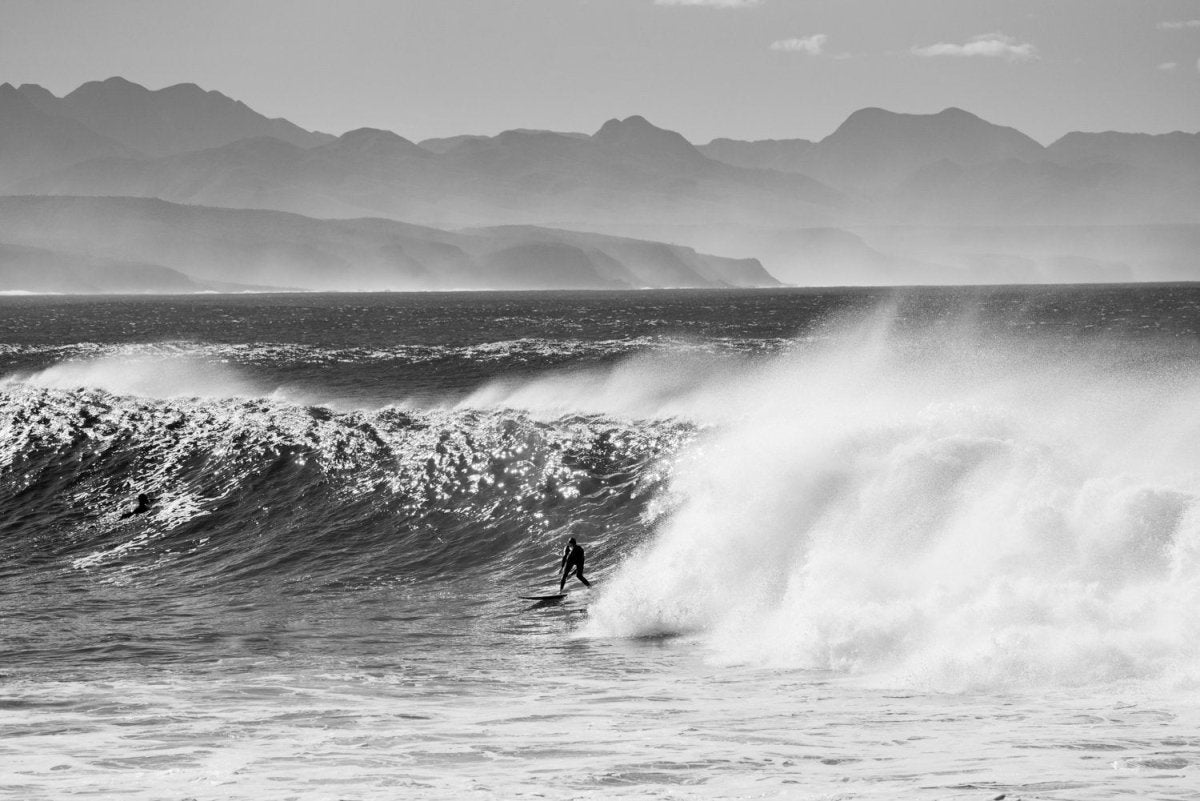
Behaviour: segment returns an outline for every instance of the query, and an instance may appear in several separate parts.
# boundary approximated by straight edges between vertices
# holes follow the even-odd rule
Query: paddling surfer
[[[583,548],[577,544],[575,538],[571,537],[565,549],[560,567],[561,576],[560,587],[560,594],[573,571],[576,578],[586,586],[590,588],[590,583],[583,574],[585,554]]]

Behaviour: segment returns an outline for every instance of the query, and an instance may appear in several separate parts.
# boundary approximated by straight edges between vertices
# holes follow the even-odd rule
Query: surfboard
[[[526,600],[544,602],[548,602],[559,601],[566,598],[568,594],[564,593],[562,594],[555,594],[531,596],[518,596],[519,599]]]

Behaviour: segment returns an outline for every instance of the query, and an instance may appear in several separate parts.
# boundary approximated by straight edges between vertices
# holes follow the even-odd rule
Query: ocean
[[[1200,286],[1122,286],[819,290],[242,295],[0,298],[0,796],[16,799],[385,799],[492,798],[1069,799],[1200,798]],[[571,579],[562,604],[536,604],[517,596],[556,592],[558,563],[568,536],[584,546],[590,589]]]

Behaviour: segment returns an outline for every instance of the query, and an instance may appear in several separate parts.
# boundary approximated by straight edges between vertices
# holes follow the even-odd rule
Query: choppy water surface
[[[579,293],[0,299],[0,789],[15,798],[406,798],[410,797],[1193,798],[1200,770],[1200,508],[1200,290],[1184,286],[982,290]],[[592,592],[577,584],[562,606],[535,606],[514,596],[553,589],[559,550],[570,534],[587,546]],[[129,515],[140,492],[152,500],[147,512]]]

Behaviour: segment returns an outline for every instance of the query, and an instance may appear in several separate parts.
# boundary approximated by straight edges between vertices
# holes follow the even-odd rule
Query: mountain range
[[[530,227],[508,227],[447,231],[382,219],[322,220],[284,212],[209,208],[144,198],[41,196],[0,196],[0,286],[44,292],[130,291],[136,285],[129,277],[140,274],[144,291],[283,289],[366,291],[454,289],[621,289],[651,287],[752,287],[779,286],[756,260],[706,256],[689,248],[625,238]]]
[[[724,220],[740,215],[794,215],[819,218],[842,201],[840,193],[804,175],[748,169],[708,159],[678,134],[657,128],[639,117],[611,121],[587,139],[546,132],[509,131],[492,138],[467,139],[442,154],[430,151],[392,132],[362,128],[309,148],[270,136],[247,137],[218,147],[153,158],[122,156],[90,159],[10,183],[7,190],[25,194],[116,195],[156,197],[182,203],[284,210],[321,217],[387,216],[428,225],[527,224],[567,225],[578,220],[606,222],[650,218],[667,221]]]
[[[0,193],[33,196],[152,198],[188,206],[285,212],[323,220],[391,219],[439,231],[437,237],[506,239],[518,231],[537,240],[543,266],[568,229],[576,231],[568,246],[587,252],[585,233],[667,242],[741,259],[758,256],[772,273],[788,283],[888,283],[1010,280],[1111,280],[1120,275],[1157,276],[1156,270],[1136,269],[1139,253],[1122,251],[1120,264],[1088,248],[1085,234],[1034,238],[1058,249],[1034,254],[1020,243],[1023,231],[1049,226],[1080,232],[1102,227],[1172,226],[1177,231],[1200,223],[1200,134],[1069,133],[1046,147],[1022,133],[953,107],[934,114],[902,114],[875,108],[858,110],[823,140],[739,141],[721,138],[700,146],[639,116],[611,119],[592,134],[519,129],[492,136],[466,135],[414,142],[394,132],[363,128],[334,137],[261,115],[235,99],[186,83],[153,91],[121,78],[87,83],[60,98],[38,85],[0,86]],[[497,251],[454,243],[477,262],[473,272],[438,263],[451,283],[424,274],[420,285],[489,286]],[[671,269],[606,273],[595,263],[584,271],[602,285],[660,285]],[[956,246],[939,250],[928,233],[985,229],[1009,234],[976,238],[945,234]],[[763,283],[747,273],[715,279],[716,283]],[[593,281],[563,265],[563,285]],[[884,236],[895,227],[926,231],[925,237]],[[57,252],[52,243],[23,244],[0,237],[0,243]],[[696,285],[705,271],[693,269],[682,285]],[[155,265],[156,250],[134,255]],[[1013,270],[1011,258],[1026,260],[1026,269]],[[991,250],[963,250],[968,240]],[[280,285],[281,271],[264,283]],[[921,249],[904,250],[920,238]]]
[[[24,84],[17,90],[43,112],[76,121],[91,130],[125,145],[132,151],[146,157],[159,157],[220,146],[245,138],[268,136],[303,147],[310,147],[334,139],[331,135],[306,131],[286,120],[266,118],[242,103],[215,91],[206,91],[191,83],[180,84],[153,91],[118,76],[102,81],[88,82],[60,98],[38,85]]]

